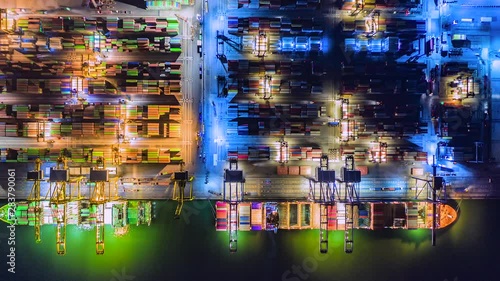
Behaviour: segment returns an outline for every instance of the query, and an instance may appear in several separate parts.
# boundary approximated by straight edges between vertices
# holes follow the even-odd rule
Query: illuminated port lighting
[[[265,57],[268,50],[268,39],[265,33],[266,32],[261,32],[260,34],[256,36],[254,41],[255,43],[254,50],[253,52],[256,56],[261,57]]]
[[[260,85],[259,90],[259,94],[262,95],[262,98],[267,100],[272,98],[271,88],[271,84],[272,78],[270,75],[267,75],[260,79],[259,84]]]
[[[387,162],[387,143],[381,142],[372,142],[370,143],[369,156],[369,161],[375,163],[383,163]]]
[[[280,163],[287,163],[289,160],[289,149],[288,142],[287,142],[282,139],[276,143],[276,150],[280,152],[278,154],[276,157],[276,161]]]
[[[341,141],[346,142],[350,140],[354,140],[357,138],[356,135],[356,130],[355,121],[353,120],[342,120],[341,123]]]

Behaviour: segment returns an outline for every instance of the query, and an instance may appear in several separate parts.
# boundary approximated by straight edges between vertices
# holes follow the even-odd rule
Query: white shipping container
[[[104,211],[104,224],[108,224],[106,225],[112,224],[112,207],[109,207],[107,205]]]
[[[345,212],[345,204],[343,203],[338,203],[337,205],[337,209],[338,213],[343,212]]]

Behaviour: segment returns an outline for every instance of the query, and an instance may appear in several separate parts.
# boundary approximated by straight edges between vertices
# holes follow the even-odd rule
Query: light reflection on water
[[[130,227],[130,233],[120,238],[113,237],[111,228],[106,226],[105,239],[106,247],[104,256],[95,256],[95,235],[93,231],[82,231],[73,226],[68,226],[67,243],[67,253],[63,258],[55,254],[55,227],[42,226],[42,244],[35,244],[33,227],[16,227],[16,275],[8,274],[6,264],[2,261],[0,280],[160,280],[241,280],[383,280],[438,281],[458,279],[479,281],[496,280],[491,278],[498,269],[499,257],[491,250],[500,248],[497,236],[499,229],[497,216],[500,212],[500,201],[463,201],[461,205],[462,211],[458,221],[449,228],[438,232],[437,246],[432,247],[430,230],[385,230],[379,231],[355,230],[354,254],[343,253],[343,231],[330,232],[330,242],[329,253],[325,256],[319,256],[319,234],[317,230],[299,231],[280,231],[276,234],[269,232],[239,232],[238,253],[229,254],[227,233],[215,231],[212,212],[203,204],[200,212],[193,212],[187,219],[173,220],[175,202],[157,202],[157,217],[150,226]],[[0,259],[7,259],[7,239],[2,239]],[[5,237],[6,227],[0,227],[0,237]]]

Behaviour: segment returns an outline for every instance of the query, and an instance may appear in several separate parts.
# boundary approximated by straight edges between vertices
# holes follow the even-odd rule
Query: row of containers
[[[228,115],[229,119],[244,118],[267,118],[271,117],[294,118],[318,118],[321,114],[322,107],[318,104],[277,104],[271,103],[267,104],[251,103],[230,103],[228,107]]]
[[[343,31],[346,32],[363,33],[367,31],[372,31],[373,26],[374,24],[377,32],[392,33],[413,33],[422,34],[426,32],[426,24],[425,20],[392,19],[390,18],[385,19],[381,17],[379,18],[376,17],[372,19],[375,22],[369,22],[370,27],[367,28],[367,19],[358,19],[347,17],[343,19],[342,25]]]
[[[43,161],[55,162],[62,154],[75,163],[95,163],[101,156],[107,163],[115,163],[117,158],[123,163],[180,163],[182,160],[181,153],[181,149],[177,148],[123,148],[117,154],[110,149],[100,148],[78,148],[62,149],[44,148],[12,149],[0,148],[0,162],[30,162],[39,158]]]
[[[238,160],[259,161],[264,160],[279,159],[280,149],[278,144],[278,148],[276,150],[277,157],[272,157],[271,153],[275,152],[273,148],[273,150],[268,146],[242,146],[235,148],[231,146],[228,150],[228,159],[238,158]],[[297,160],[318,161],[320,160],[322,152],[320,148],[306,147],[301,147],[295,146],[289,148],[287,154],[283,156],[283,160]]]
[[[394,53],[399,51],[401,42],[398,37],[389,37],[385,38],[345,38],[344,44],[346,52],[360,52],[383,53]]]
[[[228,5],[228,9],[238,9],[242,8],[257,9],[261,8],[264,9],[279,9],[283,10],[285,9],[289,10],[304,9],[318,9],[320,5],[320,0],[259,0],[255,1],[245,0],[229,0]]]
[[[274,34],[266,34],[265,37],[258,35],[245,35],[241,36],[241,47],[243,52],[256,53],[260,56],[264,55],[268,52],[272,53],[287,52],[306,52],[308,51],[317,53],[322,51],[322,38],[318,36],[304,36],[284,37]]]
[[[70,90],[69,83],[64,83],[74,77],[79,77],[88,76],[98,70],[92,70],[85,66],[81,56],[77,56],[77,60],[59,61],[54,60],[36,63],[32,62],[21,62],[18,60],[24,60],[23,55],[18,55],[14,54],[12,59],[18,62],[12,63],[8,63],[5,61],[0,61],[0,74],[5,76],[4,83],[8,91],[15,91],[23,93],[28,92],[33,94],[50,93],[56,93],[69,94]],[[39,83],[36,81],[48,81],[45,83]]]
[[[20,42],[11,37],[9,41],[4,41],[3,48],[4,50],[7,43],[10,49],[21,49],[25,52],[38,52],[40,53],[56,51],[68,51],[73,52],[98,50],[108,52],[133,52],[137,51],[142,52],[181,53],[181,45],[180,38],[176,37],[172,38],[168,37],[136,38],[132,39],[122,38],[123,39],[101,37],[96,39],[94,35],[72,35],[72,38],[57,37],[53,37],[49,39],[43,36],[31,37],[31,39],[24,39]]]
[[[232,16],[228,18],[228,33],[238,34],[259,33],[264,32],[288,34],[322,34],[323,30],[323,25],[321,21],[316,20],[309,18],[296,18],[292,19],[288,18],[261,18],[257,17],[243,18]]]
[[[64,137],[116,137],[119,133],[119,124],[111,122],[97,123],[83,123],[75,122],[67,124],[63,124],[55,122],[46,123],[34,122],[24,122],[17,124],[6,124],[0,121],[0,137],[27,137],[31,138],[42,137],[48,138],[57,137],[57,138]],[[149,137],[180,138],[180,123],[150,122],[137,122],[125,124],[125,138]]]
[[[15,35],[9,34],[0,35],[0,51],[5,53],[10,52],[15,49],[27,54],[38,53],[46,53],[56,51],[67,51],[84,54],[95,51],[116,51],[120,52],[143,51],[171,52],[180,53],[181,49],[180,38],[175,37],[155,36],[135,38],[108,38],[98,33],[88,35],[78,34],[69,35],[64,33],[58,34],[41,34],[37,32],[36,34]],[[70,56],[68,63],[73,65],[73,69],[81,68],[81,66],[74,63],[83,63],[84,57],[77,57],[73,58]],[[13,61],[16,61],[14,57]]]
[[[123,78],[132,79],[142,76],[141,78],[154,78],[159,79],[160,76],[166,80],[179,80],[181,77],[181,71],[182,63],[178,62],[160,62],[156,63],[144,62],[126,62],[113,64],[111,63],[101,62],[101,66],[105,69],[102,76]],[[155,82],[155,80],[144,80],[144,82]]]
[[[183,160],[180,154],[180,149],[176,148],[172,148],[170,149],[166,148],[156,149],[140,149],[131,148],[127,149],[125,148],[121,154],[122,163],[179,163]]]
[[[149,10],[162,10],[166,9],[171,10],[179,10],[184,6],[190,5],[194,5],[195,0],[146,0],[146,8]]]
[[[348,156],[353,156],[356,162],[362,162],[367,161],[381,163],[379,162],[398,161],[413,161],[428,162],[428,156],[427,152],[419,151],[415,151],[410,148],[406,148],[390,146],[384,146],[377,142],[371,142],[368,148],[363,147],[347,146],[341,146],[340,149],[341,154],[343,157]]]
[[[428,161],[428,156],[427,152],[421,151],[416,151],[410,147],[404,147],[384,146],[377,142],[372,142],[368,148],[351,145],[341,145],[340,148],[332,152],[330,156],[332,161],[339,161],[348,156],[353,156],[356,162],[362,162],[367,161],[376,162],[399,161],[419,161],[424,162]],[[230,147],[228,151],[228,158],[233,159],[253,161],[264,161],[273,159],[279,162],[298,161],[320,161],[322,154],[321,148],[292,146],[281,146],[278,144],[272,150],[270,146]],[[291,172],[289,166],[278,166],[278,174],[301,175],[300,168],[294,168]],[[363,175],[368,174],[368,168],[359,168]]]
[[[380,74],[379,74],[371,79],[362,79],[368,76],[355,78],[347,77],[342,81],[342,91],[347,94],[415,94],[419,95],[427,93],[427,82],[420,77],[408,75],[404,77],[395,77],[390,81],[386,81],[382,79]],[[420,73],[414,73],[418,75]]]
[[[285,95],[289,95],[289,94],[298,96],[300,95],[321,94],[323,91],[322,84],[318,81],[309,81],[298,79],[285,79],[280,77],[264,76],[259,77],[258,75],[252,76],[248,75],[251,77],[239,79],[236,81],[232,81],[228,86],[228,94],[231,95],[242,94],[260,96],[264,98],[270,98],[274,96]]]
[[[282,61],[270,61],[266,60],[265,62],[261,61],[241,60],[228,60],[228,71],[230,75],[246,75],[250,74],[257,75],[270,75],[297,76],[310,75],[312,70],[312,61],[306,60]],[[304,67],[304,65],[311,65],[311,67]]]
[[[9,91],[27,92],[35,94],[48,93],[56,93],[69,94],[71,90],[71,76],[83,77],[84,72],[82,66],[81,58],[80,61],[70,62],[72,61],[57,61],[53,60],[42,63],[22,62],[8,63],[5,61],[0,60],[0,75],[4,75],[4,79],[0,80],[0,86]],[[23,78],[23,75],[35,76],[38,78]],[[58,79],[53,77],[58,75]]]
[[[144,106],[128,105],[89,104],[67,105],[59,105],[42,104],[38,105],[0,105],[0,118],[35,119],[74,119],[75,122],[82,119],[89,120],[112,120],[116,121],[124,119],[129,120],[171,120],[180,121],[181,117],[181,113],[180,106],[158,105],[153,104]]]
[[[376,118],[368,119],[365,120],[345,119],[338,122],[331,122],[328,124],[337,124],[341,129],[341,140],[344,141],[361,139],[362,140],[372,140],[376,138],[381,141],[396,139],[407,139],[418,134],[426,134],[428,131],[428,124],[422,122],[402,121],[387,118],[381,119],[374,119]]]
[[[277,166],[277,175],[281,175],[304,176],[311,176],[312,174],[312,170],[311,166],[301,165],[302,166],[288,165],[290,166],[284,165],[279,165],[281,166]]]
[[[227,133],[229,135],[254,135],[287,136],[319,136],[321,132],[321,127],[323,122],[309,121],[278,120],[264,119],[260,119],[258,120],[244,120],[236,122],[228,122]]]
[[[381,102],[375,105],[359,104],[343,104],[343,119],[350,118],[348,119],[375,118],[396,118],[414,119],[418,120],[421,114],[422,106],[418,104],[409,104],[401,105],[389,104],[385,104]]]
[[[410,64],[396,63],[378,64],[373,62],[369,63],[365,62],[343,67],[342,72],[343,76],[342,83],[342,90],[343,94],[355,95],[360,94],[423,94],[427,92],[427,84],[424,71],[426,68],[426,64],[416,63]],[[389,76],[393,79],[385,79],[386,76]]]
[[[110,225],[115,228],[119,228],[131,225],[150,224],[152,219],[152,205],[150,201],[126,200],[113,201],[104,203],[104,209],[99,209],[97,205],[93,205],[87,200],[70,201],[65,204],[52,204],[48,201],[44,200],[40,202],[41,213],[39,219],[40,225],[52,225],[57,224],[58,219],[65,215],[66,219],[65,224],[81,226],[85,228],[89,227],[93,227],[96,223],[99,212],[102,212],[105,225]],[[18,225],[34,226],[37,214],[35,212],[36,202],[18,202],[15,208],[15,215],[10,222],[14,222]]]
[[[231,208],[228,202],[217,201],[215,205],[216,209],[216,219],[215,226],[217,231],[227,231],[229,227],[228,222],[232,221],[240,231],[257,231],[264,230],[273,231],[277,229],[299,230],[304,229],[320,229],[320,204],[308,202],[243,202],[237,203],[237,208]],[[375,230],[387,228],[396,229],[419,229],[432,227],[432,203],[424,202],[385,202],[361,203],[353,205],[336,202],[334,205],[327,206],[328,214],[328,230],[346,230],[346,215],[353,218],[353,227],[359,229],[366,229]],[[438,228],[443,228],[455,221],[457,217],[456,211],[448,205],[438,203],[436,214]]]
[[[161,62],[157,63],[143,62],[124,62],[120,64],[106,64],[105,62],[101,62],[100,67],[103,69],[102,76],[117,78],[126,79],[127,86],[136,79],[140,78],[142,83],[143,81],[147,86],[147,83],[157,83],[163,80],[180,80],[181,76],[181,63],[173,62]],[[119,85],[120,81],[118,81]]]
[[[177,17],[172,17],[164,18],[160,17],[132,18],[105,18],[75,17],[43,17],[37,18],[32,17],[28,18],[19,18],[10,22],[7,29],[29,31],[36,33],[59,33],[68,32],[77,33],[114,32],[118,32],[122,34],[126,32],[140,32],[163,33],[170,36],[175,36],[179,34],[179,23]]]
[[[146,94],[174,93],[180,92],[181,84],[181,63],[151,63],[147,62],[139,63],[107,64],[103,62],[85,66],[81,56],[77,56],[79,61],[49,61],[38,63],[24,63],[20,62],[12,64],[0,61],[0,75],[8,76],[0,82],[2,89],[11,92],[38,94],[70,94],[72,89],[87,92],[92,91],[96,93],[113,93],[124,92]],[[27,79],[16,73],[23,73],[30,76],[37,75],[38,79]],[[115,80],[114,86],[106,80],[98,77],[109,77]],[[73,80],[81,81],[78,86],[74,85]],[[56,79],[49,79],[55,76],[61,77]],[[83,75],[90,79],[82,79]]]
[[[375,0],[362,0],[363,7],[368,10],[379,9],[399,7],[413,8],[418,6],[420,2],[416,1],[395,1]],[[355,10],[358,8],[360,1],[358,0],[346,0],[342,2],[342,10]]]
[[[112,84],[108,83],[106,79],[93,79],[89,81],[88,93],[91,94],[142,94],[158,95],[181,94],[181,80],[149,80],[129,79],[123,80],[118,89]]]
[[[389,62],[382,64],[377,62],[363,61],[356,61],[350,64],[342,66],[342,75],[360,76],[360,78],[365,78],[361,76],[365,76],[368,78],[373,75],[373,79],[377,79],[377,76],[394,75],[416,76],[417,77],[421,76],[422,71],[426,69],[426,64],[420,63],[407,63]]]

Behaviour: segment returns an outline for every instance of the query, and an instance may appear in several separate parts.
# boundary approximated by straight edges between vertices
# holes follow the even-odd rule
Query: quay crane
[[[259,30],[259,35],[255,36],[254,45],[254,53],[257,57],[261,58],[265,57],[268,50],[268,38],[265,31],[263,30]]]
[[[237,159],[231,158],[229,161],[229,169],[225,169],[224,180],[223,197],[223,201],[228,202],[230,207],[229,218],[229,249],[231,253],[237,252],[238,226],[238,203],[243,201],[244,191],[244,182],[243,173],[238,167]]]
[[[55,168],[51,167],[49,180],[50,182],[50,188],[46,197],[50,197],[50,204],[53,218],[55,219],[57,225],[56,240],[56,248],[57,254],[62,255],[66,254],[66,209],[68,198],[66,191],[67,186],[66,185],[69,180],[69,171],[67,165],[67,159],[63,156],[61,156],[57,159]]]
[[[342,170],[342,183],[344,183],[344,193],[341,200],[347,203],[345,213],[345,225],[344,248],[345,253],[353,253],[354,235],[354,225],[355,213],[359,207],[359,191],[360,189],[359,184],[361,180],[361,173],[359,170],[355,170],[354,158],[351,154],[345,158],[345,164]]]
[[[181,161],[180,166],[180,171],[176,172],[172,175],[174,183],[173,200],[178,202],[175,212],[174,218],[179,220],[183,207],[184,201],[191,201],[194,199],[193,195],[193,190],[191,182],[193,181],[194,177],[189,175],[188,171],[185,171],[185,163]],[[189,194],[186,198],[185,190],[187,184],[189,187]]]
[[[105,162],[103,158],[99,157],[96,161],[96,168],[91,169],[89,181],[95,184],[92,190],[90,198],[90,203],[92,208],[96,210],[96,254],[100,255],[104,254],[104,248],[105,244],[104,237],[104,204],[108,201],[109,193],[106,197],[105,186],[106,182],[109,182],[109,171],[105,167]]]
[[[433,174],[431,179],[423,179],[413,176],[411,177],[416,180],[415,182],[415,188],[416,192],[415,195],[415,199],[418,199],[419,196],[424,189],[426,190],[427,200],[432,203],[432,214],[431,237],[431,242],[432,246],[436,246],[436,236],[437,222],[436,217],[437,207],[436,205],[440,202],[446,200],[446,190],[443,177],[439,176],[436,176],[437,171],[437,166],[435,162],[435,158],[433,156],[433,164],[432,166],[433,170]],[[425,183],[420,189],[418,185],[419,180]],[[444,193],[438,192],[442,190]]]
[[[336,189],[335,180],[335,171],[328,168],[328,157],[325,153],[320,160],[320,167],[317,167],[316,176],[316,181],[310,181],[310,189],[309,198],[315,202],[320,204],[320,228],[319,232],[320,238],[320,253],[328,253],[328,228],[330,217],[329,215],[331,210],[335,204],[335,193]]]
[[[27,173],[27,181],[33,181],[33,185],[30,193],[28,197],[29,206],[33,205],[34,211],[34,219],[35,239],[36,243],[41,243],[41,229],[42,209],[40,205],[40,183],[43,178],[43,173],[41,169],[41,164],[42,162],[38,157],[35,161],[35,166],[34,170]]]

